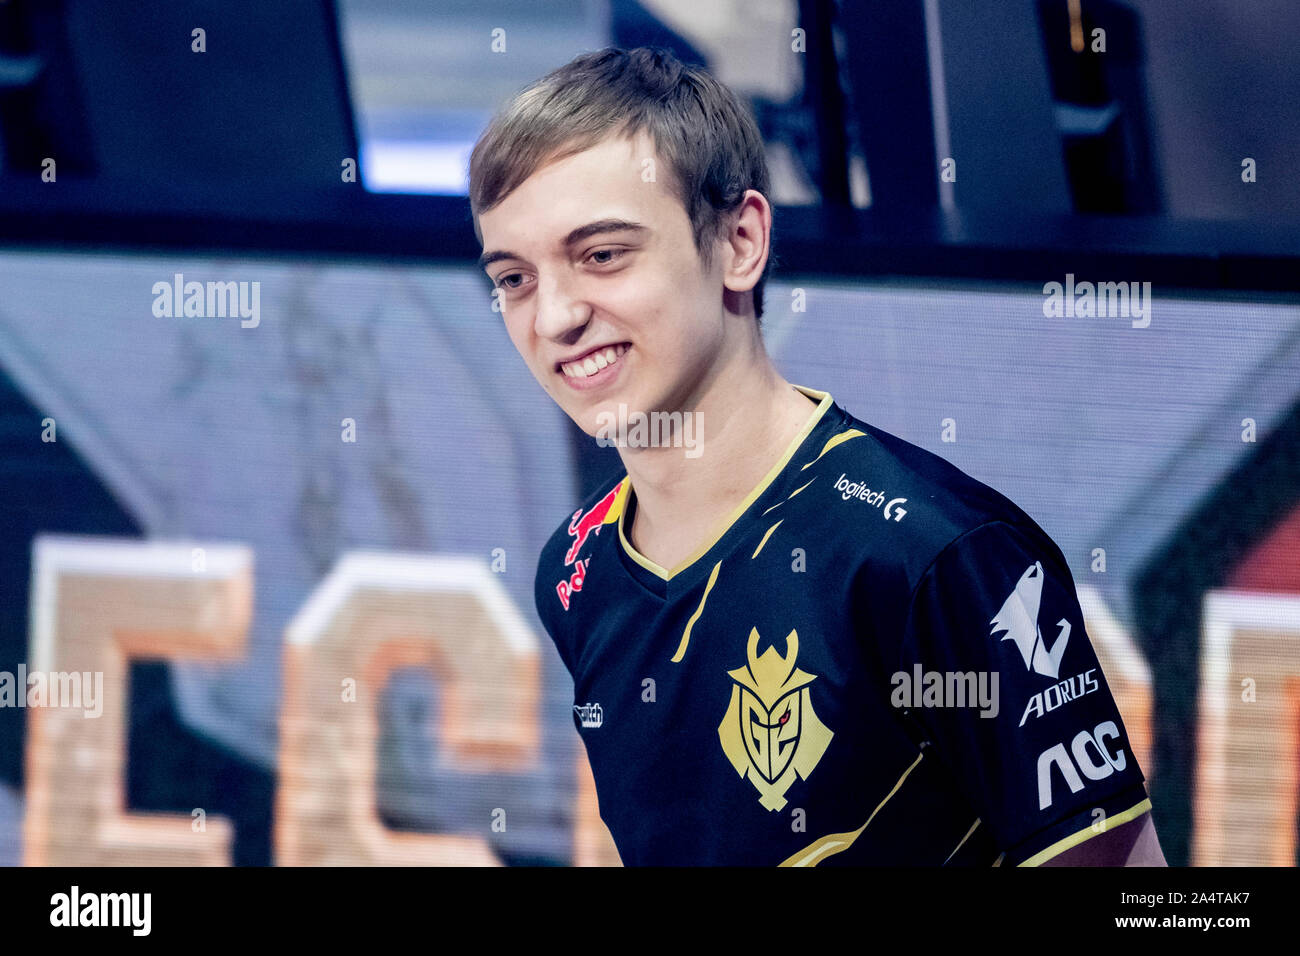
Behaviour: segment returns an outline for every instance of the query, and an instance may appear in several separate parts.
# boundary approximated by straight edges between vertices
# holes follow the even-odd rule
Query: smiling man
[[[668,427],[616,434],[625,474],[567,515],[540,556],[535,589],[537,610],[575,684],[574,720],[590,758],[603,817],[626,864],[881,865],[1163,864],[1141,772],[1086,632],[1067,562],[1051,539],[1016,504],[934,455],[852,416],[825,392],[782,379],[765,350],[760,328],[773,219],[763,147],[754,121],[725,87],[660,50],[606,50],[580,56],[517,96],[484,132],[470,159],[470,199],[483,256],[511,340],[541,386],[586,433],[596,438],[613,417],[660,416]],[[679,438],[694,426],[698,453],[687,454]]]

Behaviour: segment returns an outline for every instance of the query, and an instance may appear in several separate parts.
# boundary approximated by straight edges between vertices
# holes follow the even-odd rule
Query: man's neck
[[[722,524],[766,476],[817,409],[814,403],[783,379],[765,356],[745,374],[718,376],[692,410],[698,414],[696,434],[703,436],[698,457],[687,457],[681,447],[622,449],[622,458],[631,480],[636,501],[632,527],[627,530],[632,545],[648,559],[670,571],[718,534]]]

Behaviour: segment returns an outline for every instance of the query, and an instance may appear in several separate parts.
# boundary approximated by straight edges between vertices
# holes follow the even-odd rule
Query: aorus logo
[[[1059,631],[1050,649],[1038,625],[1044,573],[1041,563],[1037,561],[1021,575],[1014,589],[990,623],[991,627],[990,636],[1002,631],[1008,632],[1001,639],[1014,641],[1027,667],[1042,675],[1056,679],[1071,629],[1070,623],[1064,618],[1058,621]]]

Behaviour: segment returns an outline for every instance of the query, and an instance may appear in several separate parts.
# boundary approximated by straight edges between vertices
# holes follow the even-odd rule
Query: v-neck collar
[[[626,556],[661,582],[661,587],[697,565],[727,534],[751,506],[783,472],[797,451],[823,419],[833,404],[832,396],[827,392],[791,383],[797,391],[818,402],[806,423],[792,439],[779,459],[739,505],[722,521],[716,533],[709,537],[695,552],[671,569],[666,569],[637,551],[627,537],[624,521],[629,511],[636,506],[630,475],[625,478],[627,488],[623,506],[618,517],[618,534],[621,548]]]

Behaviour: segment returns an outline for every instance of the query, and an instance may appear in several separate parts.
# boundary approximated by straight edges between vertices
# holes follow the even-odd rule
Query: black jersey
[[[534,591],[538,612],[574,681],[574,721],[589,754],[601,814],[625,864],[833,865],[1033,865],[1150,809],[1143,776],[1087,634],[1067,561],[1049,536],[1013,502],[937,456],[851,416],[826,393],[796,385],[809,399],[810,420],[716,538],[671,571],[641,556],[627,540],[637,501],[628,476],[595,494],[562,523],[541,554]]]

